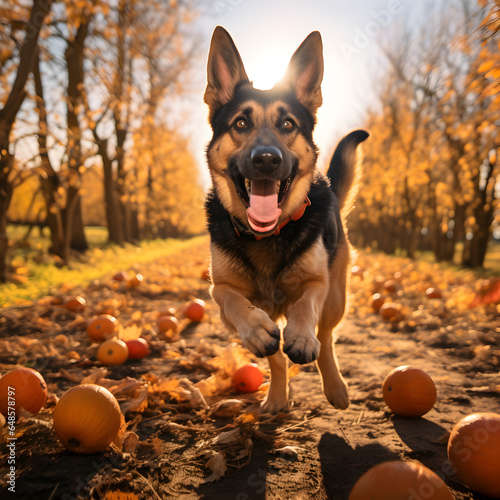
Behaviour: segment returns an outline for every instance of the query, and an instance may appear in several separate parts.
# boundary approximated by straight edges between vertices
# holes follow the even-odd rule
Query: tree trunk
[[[116,141],[116,151],[114,161],[116,165],[116,179],[114,186],[115,208],[119,217],[121,238],[130,243],[134,242],[134,238],[131,223],[131,217],[127,206],[126,185],[126,174],[124,165],[125,157],[125,141],[127,137],[130,117],[130,110],[129,106],[130,98],[129,89],[131,84],[132,62],[124,30],[118,30],[117,39],[117,62],[114,78],[114,87],[120,105],[113,108],[113,112]],[[126,0],[120,0],[118,7],[118,21],[120,26],[127,25],[131,22]]]
[[[33,64],[33,73],[37,98],[37,108],[39,119],[39,126],[38,141],[42,172],[40,178],[41,185],[46,207],[47,216],[46,218],[50,233],[51,244],[48,252],[58,255],[66,264],[68,256],[65,253],[63,220],[59,202],[58,201],[58,190],[61,184],[58,176],[52,165],[48,152],[47,139],[48,127],[43,85],[41,77],[40,67],[39,50],[37,50]]]
[[[124,236],[122,215],[117,194],[117,188],[113,170],[113,163],[107,152],[108,141],[99,139],[97,132],[94,128],[94,135],[103,164],[104,184],[104,192],[106,212],[106,217],[108,229],[108,235],[109,241],[120,245],[124,245]]]
[[[81,148],[81,134],[78,113],[79,107],[82,103],[83,70],[84,50],[84,44],[88,33],[89,19],[83,19],[73,40],[69,42],[65,52],[65,57],[68,74],[67,97],[68,157],[68,167],[70,171],[69,182],[67,193],[67,207],[64,214],[64,221],[65,229],[70,231],[70,248],[79,251],[85,251],[88,247],[84,231],[81,204],[81,197],[79,193],[81,185],[81,176],[80,169],[83,163]]]
[[[4,106],[0,111],[0,281],[5,281],[6,277],[8,241],[7,232],[7,213],[11,200],[14,187],[11,174],[14,166],[14,159],[10,152],[10,136],[15,119],[26,95],[25,88],[27,79],[31,70],[33,57],[38,41],[40,31],[46,16],[51,8],[51,0],[34,0],[29,20],[26,29],[26,37],[20,52],[20,60],[13,86]]]
[[[493,157],[488,158],[488,163],[483,163],[472,180],[474,184],[474,202],[472,211],[475,221],[472,231],[465,240],[463,258],[463,265],[466,267],[483,267],[488,244],[490,240],[492,231],[492,223],[494,218],[495,208],[495,197],[497,173],[495,169],[497,161],[496,153]],[[480,137],[476,136],[476,142],[478,145],[477,150],[480,151]]]
[[[6,281],[7,267],[7,257],[8,245],[7,226],[8,220],[7,213],[12,196],[13,188],[13,184],[7,181],[7,176],[2,173],[4,169],[8,168],[9,160],[12,162],[12,157],[8,154],[2,154],[0,157],[0,234],[0,282]],[[0,153],[5,147],[5,142],[0,139]]]
[[[483,267],[488,244],[491,237],[491,231],[480,231],[474,234],[470,240],[466,240],[464,246],[463,263],[462,261],[463,266],[471,268],[478,267]]]
[[[463,266],[471,268],[476,267],[483,267],[487,249],[492,233],[491,228],[493,217],[493,210],[491,203],[488,209],[483,205],[478,206],[474,211],[477,227],[464,242],[464,251],[462,261]]]

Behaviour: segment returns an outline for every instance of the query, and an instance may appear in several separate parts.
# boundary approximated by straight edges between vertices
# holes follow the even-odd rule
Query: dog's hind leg
[[[288,410],[288,359],[280,348],[274,355],[268,357],[268,359],[271,371],[271,381],[268,393],[266,398],[262,404],[262,411],[265,413],[277,413]]]
[[[321,344],[319,356],[317,361],[322,380],[323,390],[329,402],[335,407],[341,409],[346,409],[349,404],[347,385],[340,372],[334,344],[333,329],[341,320],[344,314],[346,302],[347,269],[350,259],[349,244],[345,238],[339,245],[331,272],[330,287],[318,326],[317,337]]]
[[[321,343],[321,350],[317,362],[321,375],[323,387],[323,391],[328,400],[335,408],[342,409],[346,409],[349,405],[349,401],[347,385],[340,372],[333,339],[333,333],[332,329],[326,327],[322,330],[321,326],[318,330],[318,338]]]

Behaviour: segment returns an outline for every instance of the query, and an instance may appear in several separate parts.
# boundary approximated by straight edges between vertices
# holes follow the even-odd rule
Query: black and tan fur
[[[271,385],[262,410],[273,412],[287,410],[288,404],[287,356],[292,362],[303,364],[317,360],[322,379],[324,393],[333,406],[344,409],[349,403],[346,384],[340,373],[334,349],[333,330],[344,315],[350,253],[350,247],[343,225],[345,216],[350,208],[357,161],[356,147],[369,136],[365,131],[359,130],[351,133],[340,142],[334,154],[327,177],[316,169],[317,150],[312,137],[317,109],[322,104],[321,85],[323,73],[322,41],[319,32],[311,33],[293,55],[284,78],[269,91],[254,89],[247,76],[239,54],[229,34],[219,26],[213,34],[208,63],[208,82],[204,98],[209,107],[209,118],[214,133],[206,153],[213,184],[206,201],[207,218],[211,241],[212,264],[211,268],[212,296],[220,307],[222,318],[229,328],[238,331],[243,344],[258,357],[268,356],[271,370]],[[310,202],[301,217],[290,221],[278,231],[273,228],[266,230],[266,218],[255,231],[249,220],[249,193],[244,189],[252,179],[252,189],[259,181],[266,186],[280,183],[278,198],[281,212],[276,227],[296,213],[308,198]],[[287,320],[282,332],[276,322]]]

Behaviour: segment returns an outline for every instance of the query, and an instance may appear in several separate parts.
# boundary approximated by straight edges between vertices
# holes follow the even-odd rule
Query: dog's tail
[[[352,208],[357,189],[357,185],[361,172],[361,158],[357,148],[359,144],[369,137],[369,133],[364,130],[355,130],[343,138],[339,143],[332,157],[327,174],[331,182],[331,186],[339,201],[339,206],[342,216],[346,217]]]

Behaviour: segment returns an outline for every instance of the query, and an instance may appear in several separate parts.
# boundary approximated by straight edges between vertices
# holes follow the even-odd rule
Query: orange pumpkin
[[[384,285],[385,290],[389,293],[395,293],[400,289],[400,285],[398,281],[394,280],[389,280],[385,282]]]
[[[362,278],[363,278],[364,274],[364,271],[358,266],[356,265],[351,268],[351,274],[352,276],[356,276]]]
[[[427,297],[433,299],[440,299],[442,298],[442,294],[440,290],[436,288],[432,287],[429,287],[425,292]]]
[[[9,417],[9,409],[13,408],[17,419],[21,408],[32,414],[37,414],[46,402],[47,396],[47,386],[42,376],[38,371],[28,368],[23,367],[11,371],[5,374],[0,380],[0,411],[5,417]]]
[[[387,302],[383,304],[379,309],[379,313],[383,319],[391,321],[395,321],[401,317],[401,305],[391,302]]]
[[[69,298],[63,305],[66,309],[72,312],[77,313],[82,312],[85,308],[86,304],[86,300],[82,297],[81,296],[77,296],[75,297]]]
[[[137,274],[131,278],[127,281],[127,286],[130,288],[136,288],[142,283],[144,278],[142,274]]]
[[[387,374],[382,386],[384,400],[390,409],[396,414],[409,417],[420,417],[432,409],[436,400],[436,389],[432,378],[424,371],[416,367],[408,366],[400,366]]]
[[[233,385],[239,392],[244,393],[248,393],[257,391],[263,382],[264,378],[262,373],[258,367],[258,365],[254,363],[250,363],[241,367],[233,374],[232,379]]]
[[[108,314],[102,314],[91,319],[87,326],[87,332],[90,339],[97,342],[101,342],[107,338],[112,337],[115,331],[116,323],[116,318]]]
[[[500,498],[500,414],[494,413],[475,413],[464,418],[455,425],[449,438],[447,451],[449,460],[458,479],[477,492],[493,498]]]
[[[428,468],[418,463],[399,461],[389,461],[374,466],[361,476],[350,493],[349,500],[407,500],[411,498],[424,498],[430,500],[453,500],[453,496],[443,480]]]
[[[127,272],[125,271],[119,271],[113,276],[113,280],[122,282],[123,281],[127,281],[129,278],[129,276]]]
[[[96,356],[98,360],[102,364],[106,366],[123,364],[128,358],[129,354],[128,348],[125,342],[117,338],[113,338],[105,341],[100,345],[97,351]]]
[[[171,307],[166,310],[160,311],[157,314],[157,318],[161,317],[162,316],[171,316],[175,317],[177,313],[176,309],[173,307]]]
[[[374,312],[379,313],[380,309],[385,302],[385,297],[383,296],[379,293],[375,293],[372,297],[371,301],[371,305]]]
[[[187,307],[184,312],[185,317],[195,322],[199,322],[203,319],[205,307],[205,302],[200,299],[196,299],[190,303]]]
[[[121,426],[121,412],[118,402],[111,392],[101,386],[93,384],[83,384],[68,390],[59,400],[54,410],[53,419],[53,425],[56,435],[65,448],[71,451],[84,454],[97,453],[106,449],[117,435]]]
[[[174,316],[166,315],[165,316],[161,316],[157,318],[156,322],[159,332],[162,333],[170,332],[175,333],[179,326],[179,322]]]

